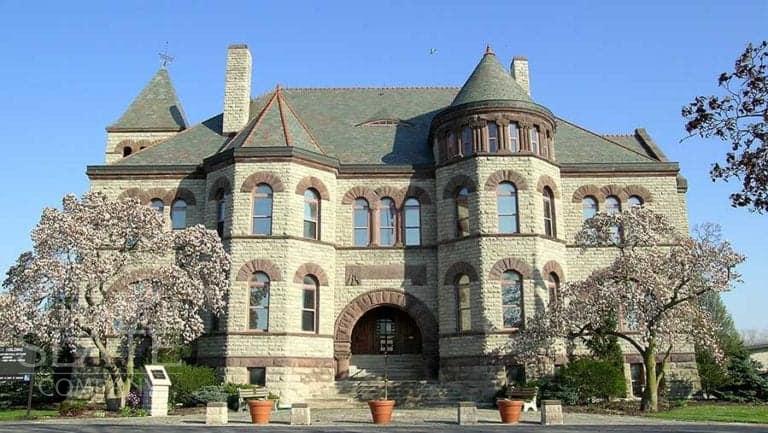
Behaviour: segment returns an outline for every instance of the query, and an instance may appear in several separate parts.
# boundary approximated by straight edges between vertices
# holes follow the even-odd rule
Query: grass
[[[26,416],[27,412],[26,409],[0,409],[0,421],[14,421],[27,419]],[[45,417],[58,416],[58,411],[51,409],[33,409],[30,414],[32,418],[38,418]]]
[[[651,415],[655,417],[670,420],[705,422],[732,422],[768,424],[768,405],[730,404],[691,404],[686,406],[671,409],[667,411],[661,412]]]

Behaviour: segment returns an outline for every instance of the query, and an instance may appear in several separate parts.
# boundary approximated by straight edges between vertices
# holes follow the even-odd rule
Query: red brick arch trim
[[[228,193],[232,190],[230,181],[227,177],[223,176],[218,178],[217,178],[211,186],[209,190],[208,200],[213,201],[217,200],[221,197],[221,193]]]
[[[344,308],[337,318],[334,329],[334,357],[336,361],[336,378],[343,378],[348,377],[349,359],[351,352],[351,340],[354,327],[357,322],[364,314],[373,309],[382,306],[389,306],[397,308],[407,313],[416,323],[420,330],[422,338],[422,352],[427,364],[427,368],[432,376],[436,374],[439,356],[438,348],[438,323],[430,309],[420,300],[416,297],[403,291],[392,289],[380,289],[364,293],[353,300]]]
[[[314,263],[303,263],[297,270],[294,276],[293,282],[298,283],[303,283],[305,276],[309,274],[317,278],[319,285],[324,286],[328,286],[328,279],[326,274],[320,266]]]
[[[149,203],[150,199],[147,193],[139,188],[129,188],[121,193],[118,197],[119,200],[124,200],[128,198],[134,198],[138,200],[141,204],[145,204]]]
[[[403,191],[397,188],[390,186],[385,186],[376,189],[375,192],[379,199],[380,200],[388,197],[394,200],[396,206],[399,207],[401,206],[404,199]]]
[[[184,200],[188,205],[193,206],[197,204],[196,199],[194,193],[190,190],[186,188],[179,188],[174,191],[170,191],[173,195],[173,200],[172,198],[171,203],[178,199]]]
[[[329,200],[329,194],[328,190],[322,181],[316,177],[312,176],[307,176],[302,179],[297,185],[295,192],[299,195],[303,195],[307,189],[312,188],[316,190],[319,194],[322,200]]]
[[[502,259],[496,262],[489,273],[489,280],[501,280],[503,273],[509,270],[515,271],[521,274],[523,278],[529,279],[532,278],[533,270],[531,266],[519,259],[510,257]]]
[[[444,286],[451,286],[455,284],[456,277],[460,274],[466,274],[469,278],[471,282],[478,281],[478,275],[474,267],[470,264],[466,262],[456,262],[449,267],[446,271],[444,279]]]
[[[624,187],[619,185],[612,184],[604,186],[600,189],[603,194],[604,198],[606,198],[609,196],[614,196],[618,197],[620,201],[626,201],[627,197]]]
[[[547,175],[541,175],[538,180],[536,188],[538,192],[543,194],[545,187],[549,187],[553,194],[556,199],[560,199],[560,192],[556,182],[553,178]]]
[[[624,187],[624,192],[627,198],[634,195],[638,196],[642,198],[644,203],[652,202],[653,197],[649,190],[643,186],[639,185],[629,185]]]
[[[485,186],[485,191],[495,191],[499,183],[507,181],[513,183],[518,190],[526,190],[528,187],[525,178],[517,172],[512,170],[500,170],[491,174],[486,181]]]
[[[557,275],[561,282],[565,281],[565,275],[559,263],[553,260],[549,260],[551,261],[546,262],[542,268],[542,274],[545,279],[550,273],[554,273]]]
[[[171,192],[166,190],[162,188],[150,188],[147,192],[150,201],[157,198],[163,201],[165,205],[170,205],[171,201],[172,201],[173,195]]]
[[[127,147],[131,149],[131,155],[143,149],[141,147],[147,148],[157,143],[157,141],[143,140],[129,140],[123,140],[116,144],[112,152],[119,153],[121,156],[123,153],[123,149]]]
[[[604,200],[604,194],[598,186],[591,184],[587,185],[583,185],[576,189],[573,194],[572,201],[574,203],[580,203],[584,198],[588,196],[592,196],[599,202]]]
[[[446,185],[443,190],[443,199],[453,199],[460,187],[467,187],[469,193],[474,193],[477,189],[475,182],[469,177],[465,175],[457,175],[450,179]]]
[[[402,190],[402,195],[404,200],[412,197],[417,199],[421,205],[431,205],[432,201],[430,196],[428,192],[420,187],[414,185],[410,185]]]
[[[352,204],[355,200],[359,198],[363,198],[369,202],[369,206],[374,206],[373,205],[378,199],[374,191],[369,188],[362,186],[355,186],[345,193],[342,199],[342,204],[347,205]]]
[[[280,179],[274,173],[263,171],[254,173],[248,176],[241,186],[240,192],[251,192],[260,184],[267,184],[272,188],[273,192],[281,192],[285,190],[284,185]]]
[[[271,281],[282,281],[282,274],[279,268],[275,264],[268,260],[264,259],[255,259],[243,264],[237,274],[236,281],[248,281],[255,272],[263,272],[267,274]]]

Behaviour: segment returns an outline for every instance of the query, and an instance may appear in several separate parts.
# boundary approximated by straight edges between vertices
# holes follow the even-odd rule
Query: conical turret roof
[[[151,79],[118,120],[106,129],[113,131],[126,130],[169,131],[179,131],[185,129],[187,125],[183,109],[171,81],[167,69],[161,68]]]
[[[514,100],[532,102],[530,97],[526,92],[514,79],[510,73],[501,64],[491,49],[487,48],[482,58],[453,101],[451,107],[474,102],[493,100]]]

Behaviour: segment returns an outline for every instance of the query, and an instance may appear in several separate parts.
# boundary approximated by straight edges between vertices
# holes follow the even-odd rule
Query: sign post
[[[160,365],[145,365],[144,368],[148,380],[144,380],[143,401],[143,407],[149,411],[150,416],[168,416],[168,410],[169,388],[172,383],[164,367]]]

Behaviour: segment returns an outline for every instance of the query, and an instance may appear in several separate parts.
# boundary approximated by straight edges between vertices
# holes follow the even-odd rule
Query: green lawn
[[[22,420],[26,418],[26,409],[7,409],[5,410],[0,410],[0,421],[11,421]],[[31,412],[31,416],[34,418],[56,416],[58,415],[58,411],[50,409],[45,410],[34,410],[34,408]]]
[[[685,407],[675,408],[668,411],[653,414],[652,416],[669,420],[690,421],[738,422],[747,423],[759,423],[768,424],[768,405],[728,404],[692,404]]]

